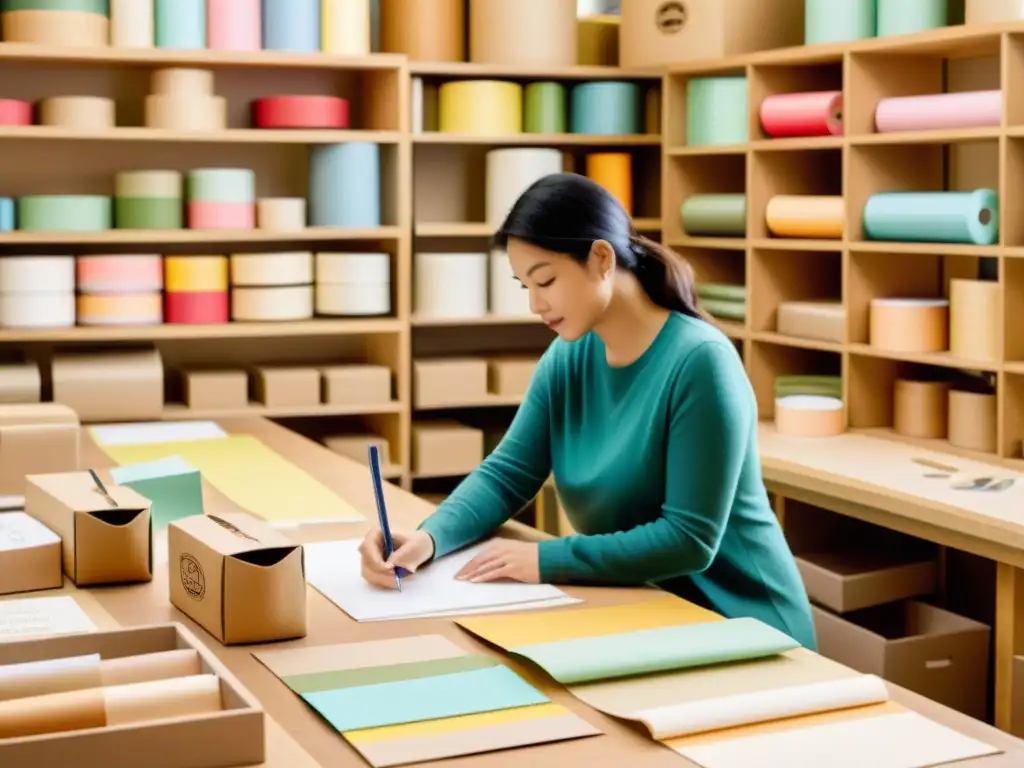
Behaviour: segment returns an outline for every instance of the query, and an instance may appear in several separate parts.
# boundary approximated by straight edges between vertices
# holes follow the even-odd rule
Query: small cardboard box
[[[485,443],[483,431],[452,421],[439,420],[414,423],[412,427],[412,458],[415,472],[421,475],[438,477],[463,475],[473,471],[483,460]]]
[[[84,472],[32,475],[26,477],[25,511],[62,538],[63,572],[79,586],[147,582],[152,580],[152,553],[151,502],[130,488],[109,484],[107,490],[116,507],[100,492],[89,473]]]
[[[167,458],[141,464],[117,467],[110,470],[111,478],[119,485],[133,489],[152,502],[151,519],[154,530],[161,530],[175,520],[204,513],[201,472],[179,456],[173,456]]]
[[[323,383],[322,392],[323,403],[336,406],[354,406],[386,404],[392,402],[392,372],[388,367],[379,365],[356,364],[352,365],[340,365],[327,367],[322,370]]]
[[[41,373],[38,363],[34,361],[19,362],[0,365],[0,403],[37,403],[41,401],[42,381]]]
[[[492,358],[488,361],[489,375],[489,391],[493,394],[505,397],[521,397],[525,395],[539,361],[536,357],[509,357]]]
[[[321,375],[319,369],[311,367],[269,366],[257,366],[252,369],[252,383],[254,399],[265,406],[272,408],[317,407],[321,400]]]
[[[0,496],[12,495],[21,496],[25,493],[25,475],[73,471],[79,469],[79,418],[69,406],[53,403],[0,405]]]
[[[475,358],[449,358],[432,360],[413,360],[413,385],[415,406],[422,408],[472,404],[484,402],[488,399],[488,365],[486,360]]]
[[[198,411],[209,410],[239,410],[247,408],[249,404],[249,391],[248,374],[243,370],[230,370],[211,369],[207,370],[188,370],[182,371],[184,401],[189,409]]]
[[[261,643],[305,637],[307,630],[307,606],[303,548],[267,524],[243,513],[231,513],[219,516],[192,517],[173,522],[168,530],[170,602],[224,644]]]
[[[63,587],[62,546],[60,537],[41,523],[22,511],[0,512],[0,595],[59,588]]]
[[[123,350],[93,353],[77,352],[55,354],[52,363],[53,400],[74,409],[82,422],[151,421],[161,420],[164,406],[164,372],[160,352],[155,349],[140,350]]]
[[[263,764],[266,759],[265,715],[259,702],[217,658],[187,628],[177,623],[0,643],[0,666],[98,654],[104,660],[192,648],[199,653],[202,674],[215,674],[220,680],[222,710],[216,713],[18,738],[0,739],[0,764],[5,768],[39,768],[77,764],[85,767],[143,765],[147,768],[227,768]]]

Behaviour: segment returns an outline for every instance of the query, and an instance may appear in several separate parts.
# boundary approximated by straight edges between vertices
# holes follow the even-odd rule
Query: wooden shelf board
[[[745,250],[747,246],[747,240],[743,238],[703,237],[681,237],[670,239],[667,243],[669,247],[688,248],[718,249],[729,250]]]
[[[478,238],[489,238],[494,235],[494,229],[491,225],[481,222],[423,222],[415,225],[414,232],[417,237],[431,237],[442,238],[455,237]],[[635,230],[642,232],[657,232],[661,230],[661,219],[657,217],[641,217],[632,219]]]
[[[773,250],[841,252],[843,248],[843,241],[839,240],[785,238],[762,238],[749,241],[751,247],[758,249]]]
[[[609,66],[592,66],[540,67],[481,64],[470,62],[431,62],[413,61],[408,63],[410,75],[428,77],[498,77],[519,80],[544,79],[563,80],[596,80],[600,79],[661,81],[663,73],[656,69],[640,69],[632,70]]]
[[[526,146],[660,146],[662,138],[660,134],[630,134],[626,135],[602,134],[540,134],[522,133],[502,135],[482,135],[447,133],[436,131],[413,134],[413,144]]]
[[[411,473],[411,479],[415,480],[444,479],[449,478],[453,479],[467,476],[471,471],[466,472],[448,473]]]
[[[983,360],[974,360],[955,357],[950,352],[919,353],[885,350],[866,344],[847,344],[849,352],[857,355],[901,361],[954,369],[990,372],[998,372],[1001,368],[1001,363]]]
[[[851,241],[845,245],[853,253],[929,254],[944,255],[953,255],[983,257],[994,257],[999,255],[1000,246],[982,246],[963,244],[920,242]]]
[[[431,327],[471,327],[489,325],[536,325],[540,324],[539,318],[533,315],[514,316],[488,315],[480,317],[465,318],[461,317],[447,318],[418,317],[414,315],[411,321],[412,326],[424,328]]]
[[[436,405],[414,405],[415,410],[422,412],[485,408],[508,407],[515,407],[520,405],[522,401],[522,396],[489,395],[486,399],[475,401],[468,401]]]
[[[840,343],[787,335],[771,331],[751,332],[750,337],[754,341],[811,350],[840,353],[844,350],[844,345]]]
[[[849,136],[848,141],[853,146],[924,144],[951,144],[981,141],[997,141],[1002,130],[998,127],[982,127],[969,129],[913,131],[878,133]]]
[[[397,401],[385,404],[349,405],[343,406],[324,404],[307,407],[270,407],[257,403],[250,403],[247,408],[235,409],[193,410],[182,404],[165,404],[162,416],[163,420],[210,420],[256,416],[271,418],[313,417],[357,415],[396,414],[402,412],[402,404]]]
[[[669,147],[665,147],[664,154],[669,157],[706,156],[735,155],[744,155],[749,151],[750,145],[746,144],[723,144],[719,145],[706,145],[686,146],[688,145]]]
[[[1024,361],[1007,361],[1002,364],[1003,371],[1012,375],[1024,375]]]
[[[403,230],[395,225],[369,229],[313,227],[295,231],[284,231],[255,229],[249,230],[141,230],[119,229],[83,232],[49,232],[19,231],[0,234],[0,246],[46,244],[152,244],[314,242],[364,240],[394,240],[400,238]]]
[[[0,140],[98,141],[113,142],[119,141],[181,143],[240,143],[263,144],[329,144],[351,142],[366,142],[384,144],[394,144],[400,141],[402,135],[399,131],[340,130],[288,130],[241,128],[210,132],[169,130],[145,127],[118,127],[101,131],[74,129],[57,126],[0,126]]]
[[[83,326],[68,328],[40,329],[22,329],[0,328],[0,343],[15,343],[55,342],[60,343],[174,340],[236,338],[276,338],[310,336],[337,336],[397,333],[403,328],[403,322],[395,318],[345,318],[341,319],[318,319],[303,321],[255,323],[238,322],[204,325],[169,324],[146,326]]]
[[[951,456],[981,462],[993,463],[1020,471],[1024,471],[1024,459],[1015,459],[1001,458],[993,454],[959,448],[942,439],[929,439],[915,438],[897,434],[892,428],[869,428],[867,429],[851,429],[850,432],[888,440],[918,447],[922,449],[945,453]],[[955,466],[955,458],[951,458],[950,467]]]

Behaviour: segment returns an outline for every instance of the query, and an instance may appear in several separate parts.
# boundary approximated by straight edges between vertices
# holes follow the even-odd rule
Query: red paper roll
[[[165,292],[165,303],[164,322],[168,324],[221,324],[229,322],[229,292]]]
[[[772,138],[842,135],[843,131],[842,108],[842,93],[838,91],[811,92],[782,94],[767,97],[762,101],[760,109],[760,119],[764,132]]]
[[[220,230],[229,229],[246,230],[255,228],[255,203],[231,203],[191,201],[187,205],[187,219],[189,228],[203,230]]]
[[[11,126],[23,126],[32,125],[33,121],[33,108],[30,102],[11,99],[0,99],[0,125]]]
[[[349,104],[347,100],[339,97],[323,96],[286,95],[262,98],[255,101],[253,105],[253,123],[258,128],[276,129],[287,128],[311,128],[336,129],[347,128],[349,124]]]

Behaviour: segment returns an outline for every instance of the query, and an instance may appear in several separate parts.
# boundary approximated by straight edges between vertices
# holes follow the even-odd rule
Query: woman
[[[385,562],[380,531],[370,533],[361,546],[363,576],[372,583],[393,589],[396,566],[412,572],[427,562],[488,536],[534,496],[552,471],[568,518],[579,534],[535,543],[499,539],[487,545],[458,575],[471,581],[514,580],[524,582],[630,585],[650,583],[728,617],[756,617],[813,650],[815,637],[806,591],[763,486],[756,441],[757,403],[734,345],[698,310],[692,271],[678,255],[636,234],[624,209],[603,188],[579,174],[556,174],[537,181],[516,202],[494,240],[506,249],[516,278],[530,294],[531,308],[558,336],[541,358],[525,398],[501,444],[413,533],[395,536],[395,553]]]

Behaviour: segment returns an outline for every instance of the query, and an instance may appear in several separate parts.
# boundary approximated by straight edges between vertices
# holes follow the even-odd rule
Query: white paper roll
[[[361,56],[371,54],[371,0],[323,0],[322,11],[322,50],[328,54],[348,56]]]
[[[154,48],[154,0],[111,0],[110,9],[111,18],[110,33],[110,42],[113,47],[128,48]]]
[[[490,254],[490,273],[489,298],[490,310],[492,314],[508,317],[531,315],[529,293],[515,277],[505,250],[495,249]]]
[[[8,294],[43,293],[62,293],[75,291],[75,256],[65,255],[20,255],[0,258],[0,292]]]
[[[385,315],[391,313],[391,286],[389,282],[368,283],[318,283],[315,287],[315,302],[316,314],[324,316],[370,316]]]
[[[422,317],[480,317],[487,314],[487,271],[488,257],[486,253],[418,253],[414,261],[415,312]]]
[[[305,198],[262,198],[257,201],[257,227],[264,230],[281,231],[300,231],[305,229],[307,219]]]
[[[412,132],[418,134],[424,132],[424,83],[422,78],[418,77],[412,78],[410,93],[411,95],[411,128]]]
[[[536,181],[548,175],[563,172],[563,158],[561,150],[540,148],[510,148],[489,151],[486,156],[486,223],[495,230],[502,225],[511,208],[526,189]]]
[[[62,328],[75,326],[76,316],[76,297],[74,291],[68,292],[36,293],[0,293],[0,327],[11,328]]]
[[[313,256],[311,252],[285,252],[283,253],[263,253],[231,254],[230,259],[231,283],[236,286],[297,286],[313,284]]]
[[[315,271],[317,283],[330,284],[365,283],[371,284],[390,283],[390,256],[386,253],[325,253],[316,253]]]
[[[313,317],[313,286],[262,287],[232,287],[231,292],[231,317],[233,321],[247,322],[270,321],[295,321],[309,319]]]

